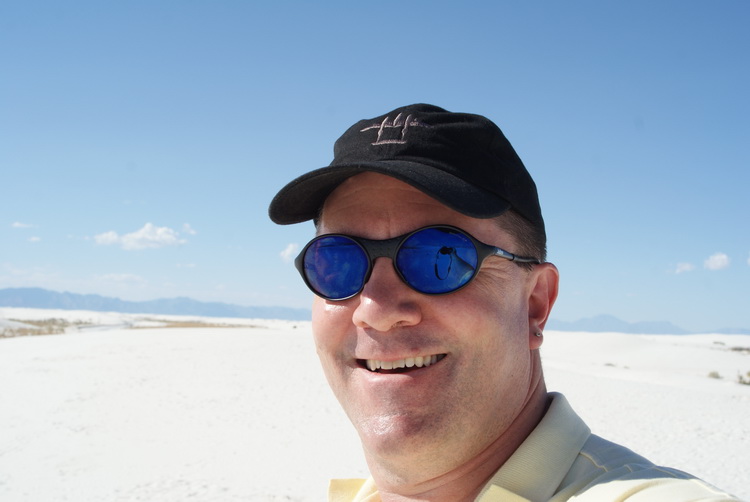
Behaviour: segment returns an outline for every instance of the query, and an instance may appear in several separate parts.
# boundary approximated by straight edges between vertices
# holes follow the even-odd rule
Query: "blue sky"
[[[36,287],[141,300],[179,296],[249,305],[310,306],[310,297],[287,256],[312,236],[312,225],[275,226],[267,218],[267,205],[277,190],[293,177],[331,162],[333,141],[352,123],[409,103],[429,102],[451,110],[485,114],[504,130],[537,182],[549,233],[549,257],[562,271],[561,293],[553,317],[565,321],[609,313],[629,322],[667,320],[691,331],[750,326],[750,154],[750,64],[750,3],[743,1],[400,2],[98,1],[42,2],[33,0],[0,4],[0,287]]]

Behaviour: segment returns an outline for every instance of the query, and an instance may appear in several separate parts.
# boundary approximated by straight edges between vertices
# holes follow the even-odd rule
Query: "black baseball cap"
[[[406,182],[449,207],[470,217],[489,218],[497,216],[512,208],[543,232],[544,226],[536,186],[521,160],[500,129],[490,120],[480,115],[449,112],[439,107],[426,104],[415,104],[399,108],[375,118],[361,120],[348,129],[335,143],[333,160],[329,166],[311,171],[293,180],[278,192],[270,204],[269,217],[277,224],[293,224],[317,218],[322,205],[333,190],[347,178],[368,171],[384,174]]]

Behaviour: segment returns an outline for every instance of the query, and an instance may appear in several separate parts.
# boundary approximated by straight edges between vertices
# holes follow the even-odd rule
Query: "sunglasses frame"
[[[448,294],[458,291],[471,283],[478,273],[483,261],[490,256],[495,256],[518,263],[540,264],[539,259],[520,256],[498,247],[481,242],[469,233],[457,227],[446,225],[431,225],[414,230],[403,235],[383,240],[375,240],[338,233],[325,234],[317,236],[306,245],[295,259],[295,266],[309,289],[317,296],[330,301],[343,301],[354,297],[361,293],[371,276],[375,260],[382,257],[390,258],[395,271],[401,280],[413,290],[426,295],[434,296]],[[432,293],[420,291],[406,281],[402,273],[398,268],[396,258],[404,242],[415,234],[428,229],[442,229],[463,235],[471,241],[477,251],[477,266],[470,278],[459,287],[446,292]],[[318,241],[330,237],[341,237],[349,239],[359,246],[364,252],[368,260],[368,267],[361,287],[354,293],[348,296],[340,298],[333,298],[322,294],[314,289],[307,277],[305,270],[305,256],[309,248]]]

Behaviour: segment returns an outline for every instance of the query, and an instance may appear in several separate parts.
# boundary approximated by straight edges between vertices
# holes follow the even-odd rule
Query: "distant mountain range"
[[[66,292],[61,293],[39,288],[9,288],[0,290],[0,307],[15,307],[99,311],[146,314],[179,315],[187,315],[207,317],[228,317],[297,320],[310,320],[311,310],[282,307],[259,307],[241,306],[216,302],[202,302],[183,297],[136,302],[97,295],[85,295]],[[630,323],[608,315],[601,315],[572,322],[551,319],[546,326],[548,330],[594,332],[613,332],[633,334],[690,334],[691,332],[667,322],[640,322]],[[710,331],[714,333],[735,334],[750,334],[750,329],[724,328]]]
[[[0,306],[50,309],[79,310],[147,314],[178,315],[188,315],[206,317],[226,317],[294,320],[310,320],[311,310],[280,307],[249,307],[216,302],[202,302],[183,297],[136,302],[90,294],[85,295],[66,292],[61,293],[38,288],[9,288],[0,290]]]
[[[694,333],[668,322],[663,321],[630,323],[609,315],[600,315],[590,318],[586,318],[571,322],[550,319],[546,327],[547,329],[561,331],[602,332],[613,332],[631,334],[665,334],[682,335]],[[707,331],[711,333],[730,334],[750,334],[750,329],[734,328],[723,328]]]
[[[689,334],[690,332],[669,322],[640,322],[630,323],[608,315],[600,315],[590,318],[586,318],[571,322],[562,321],[551,319],[546,326],[549,330],[566,331],[603,332],[612,332],[638,334],[674,334],[678,335]]]

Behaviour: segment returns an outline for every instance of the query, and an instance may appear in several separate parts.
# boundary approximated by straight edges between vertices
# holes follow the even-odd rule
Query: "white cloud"
[[[28,241],[32,243],[36,243],[41,241],[41,238],[37,236],[33,236],[28,239]]]
[[[105,233],[99,234],[94,237],[96,243],[102,245],[109,245],[118,243],[120,239],[119,235],[115,231],[110,231]]]
[[[157,227],[150,223],[146,223],[142,228],[134,232],[128,234],[120,235],[113,231],[107,232],[94,236],[95,242],[101,245],[118,245],[125,250],[138,250],[150,248],[160,248],[168,246],[181,245],[187,242],[185,239],[181,239],[179,232],[167,227]]]
[[[678,274],[690,272],[694,270],[695,266],[691,263],[684,262],[682,263],[678,263],[675,270],[675,274]]]
[[[28,224],[20,222],[15,222],[11,224],[12,229],[13,228],[19,229],[28,228],[34,228],[35,226],[31,224]]]
[[[704,265],[706,269],[714,271],[723,269],[728,267],[730,263],[730,258],[726,254],[719,252],[715,253],[705,260]]]
[[[293,261],[297,254],[299,249],[299,245],[295,243],[290,243],[280,254],[282,260],[286,263]]]
[[[188,223],[184,223],[186,224],[183,224],[183,232],[189,235],[196,235],[197,233]]]

